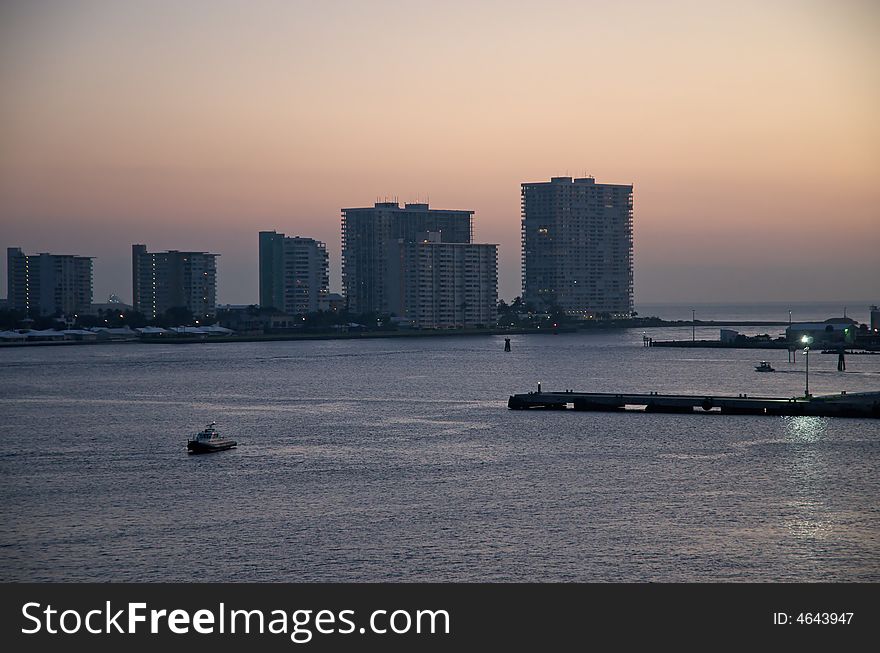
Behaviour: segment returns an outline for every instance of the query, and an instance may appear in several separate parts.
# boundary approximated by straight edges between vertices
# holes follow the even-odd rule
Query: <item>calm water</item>
[[[545,389],[720,392],[792,396],[803,392],[803,366],[786,364],[784,351],[643,349],[640,331],[512,337],[513,353],[502,353],[503,337],[488,337],[186,345],[117,345],[0,350],[1,580],[192,581],[541,581],[880,580],[880,422],[870,420],[507,411],[506,397],[543,381]],[[836,357],[814,353],[810,361],[813,392],[880,390],[880,356],[851,356],[847,374],[836,373]],[[185,437],[212,419],[241,445],[237,450],[202,457],[185,454]],[[781,371],[757,375],[752,366],[763,356]],[[654,337],[690,337],[684,329]]]
[[[858,299],[829,302],[763,302],[743,304],[717,303],[695,303],[691,304],[669,303],[638,303],[635,308],[641,316],[655,316],[669,320],[690,320],[694,309],[697,320],[719,320],[723,319],[739,321],[754,320],[788,322],[790,310],[792,319],[796,322],[821,321],[830,317],[840,317],[845,314],[859,322],[870,323],[870,305],[880,303],[880,297],[871,300],[867,299]]]

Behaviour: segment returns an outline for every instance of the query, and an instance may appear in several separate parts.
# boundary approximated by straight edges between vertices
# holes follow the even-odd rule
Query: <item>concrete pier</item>
[[[544,392],[535,392],[511,395],[507,407],[514,410],[533,409],[596,411],[620,411],[625,410],[664,413],[696,414],[707,413],[750,415],[807,415],[812,416],[880,418],[880,392],[858,393],[786,398],[737,396],[687,395],[676,395],[652,393],[641,394],[586,393],[570,391]]]

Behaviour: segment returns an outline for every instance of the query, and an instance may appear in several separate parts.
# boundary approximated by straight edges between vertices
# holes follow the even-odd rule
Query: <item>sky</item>
[[[0,247],[94,256],[95,302],[112,293],[131,299],[130,245],[144,242],[150,250],[184,249],[219,252],[218,302],[258,302],[257,231],[270,229],[326,241],[331,261],[331,290],[339,291],[340,210],[389,198],[429,201],[432,207],[475,210],[475,240],[499,244],[499,297],[520,295],[520,184],[566,175],[634,185],[635,301],[640,302],[827,300],[854,298],[880,300],[880,4],[871,0],[801,1],[486,1],[102,0],[0,0]],[[0,268],[0,296],[6,295],[5,265]]]

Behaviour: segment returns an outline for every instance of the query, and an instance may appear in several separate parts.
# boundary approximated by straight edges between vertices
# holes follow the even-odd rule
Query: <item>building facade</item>
[[[400,241],[406,243],[415,242],[420,234],[427,232],[440,232],[444,243],[471,243],[473,211],[430,209],[427,203],[408,203],[401,207],[398,202],[376,202],[373,208],[342,208],[342,284],[349,310],[355,313],[392,313],[388,293],[388,267],[390,258],[398,254]]]
[[[395,255],[389,259],[388,273],[386,286],[390,312],[402,317],[414,328],[429,329],[491,327],[497,323],[497,244],[443,243],[441,233],[431,232],[421,235],[415,242],[398,241]]]
[[[310,238],[290,237],[271,231],[259,232],[259,269],[260,307],[277,309],[289,315],[300,315],[326,309],[329,286],[329,260],[324,243]]]
[[[93,284],[93,268],[92,257],[73,255],[57,255],[46,253],[27,255],[19,248],[7,248],[7,300],[9,308],[39,315],[64,315],[69,316],[88,313],[92,302]]]
[[[132,247],[133,308],[150,319],[154,319],[172,308],[187,308],[196,319],[203,320],[216,314],[216,283],[217,277],[216,260],[217,254],[202,252],[185,252],[174,250],[154,253],[148,252],[145,245],[135,243]]]
[[[810,345],[816,347],[823,345],[846,343],[851,344],[855,341],[859,324],[855,320],[845,317],[839,318],[829,318],[822,322],[810,322],[792,323],[786,329],[786,338],[788,342],[799,347],[804,345],[803,337],[810,338]]]
[[[573,316],[588,318],[603,314],[618,317],[629,317],[633,309],[633,189],[631,185],[599,184],[592,178],[554,177],[548,182],[522,184],[521,195],[522,227],[522,263],[523,299],[541,309],[556,307]]]

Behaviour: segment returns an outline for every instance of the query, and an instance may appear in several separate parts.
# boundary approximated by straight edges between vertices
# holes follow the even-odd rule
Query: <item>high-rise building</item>
[[[7,251],[7,304],[9,309],[30,312],[29,272],[28,258],[20,248],[10,247]]]
[[[633,198],[631,185],[599,184],[592,178],[554,177],[548,182],[522,184],[521,197],[522,221],[522,257],[523,299],[541,308],[559,307],[567,314],[587,318],[602,313],[620,317],[631,315],[633,306],[633,225],[632,220]]]
[[[133,244],[132,252],[133,307],[150,319],[160,316],[171,308],[187,308],[197,320],[215,315],[216,301],[216,254],[201,252],[184,252],[175,250],[153,253],[148,252],[145,245]]]
[[[300,315],[326,308],[326,299],[329,293],[329,264],[325,244],[312,238],[290,237],[274,231],[260,231],[259,236],[259,269],[260,307],[267,308],[272,307],[291,315]]]
[[[416,241],[408,242],[398,239],[396,255],[389,257],[387,293],[390,312],[404,318],[415,328],[466,328],[495,326],[497,319],[497,244],[443,243],[441,233],[429,232],[419,236]]]
[[[400,208],[399,202],[378,202],[371,208],[342,208],[342,286],[350,310],[355,313],[377,312],[382,313],[390,312],[388,281],[388,262],[398,249],[400,240],[407,243],[416,241],[419,234],[427,232],[440,232],[444,243],[470,243],[472,238],[472,221],[473,211],[431,209],[425,203],[409,203]]]
[[[7,269],[8,305],[10,309],[21,310],[30,314],[47,315],[74,315],[88,312],[92,303],[93,281],[92,257],[73,255],[56,255],[45,253],[25,255],[20,248],[7,248]]]

